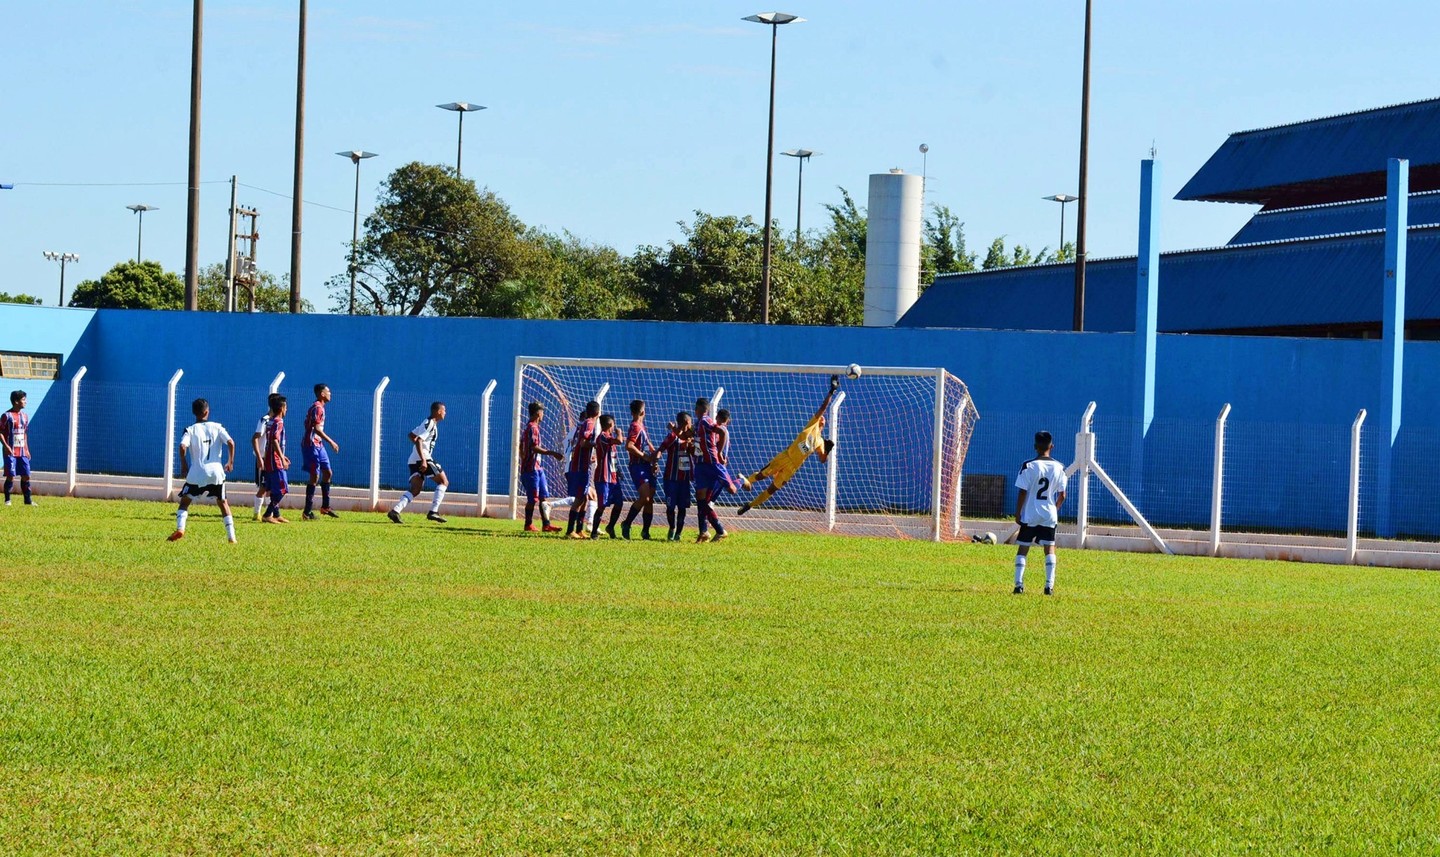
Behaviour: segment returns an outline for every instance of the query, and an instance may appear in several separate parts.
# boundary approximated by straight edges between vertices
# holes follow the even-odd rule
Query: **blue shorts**
[[[331,464],[324,446],[315,446],[306,443],[302,448],[303,471],[315,475],[321,470],[331,470]]]
[[[286,471],[282,470],[272,470],[265,473],[265,484],[272,498],[276,499],[288,493],[288,475]]]
[[[583,502],[591,483],[591,476],[588,470],[581,472],[567,472],[566,477],[567,488],[569,495],[579,502]]]
[[[521,474],[520,479],[527,500],[542,501],[548,499],[548,487],[544,471],[531,471]]]
[[[632,481],[637,490],[645,485],[655,485],[655,477],[654,472],[650,464],[633,464],[629,465],[629,470]]]
[[[624,499],[621,483],[597,481],[595,485],[598,508],[605,508],[611,506],[623,505]]]
[[[684,508],[689,508],[692,502],[692,486],[690,480],[665,480],[664,487],[668,505]]]
[[[725,465],[713,463],[700,463],[696,473],[696,491],[705,491],[712,500],[722,492],[733,490],[733,482]]]
[[[29,455],[15,456],[7,455],[5,458],[5,474],[6,478],[12,478],[16,476],[28,478],[31,474],[31,464]]]

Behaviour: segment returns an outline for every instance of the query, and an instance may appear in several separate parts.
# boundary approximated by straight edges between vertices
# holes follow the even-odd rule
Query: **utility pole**
[[[304,127],[307,4],[306,0],[299,0],[299,15],[294,170],[292,209],[292,243],[291,247],[289,312],[295,313],[301,312],[301,264]]]
[[[237,191],[237,177],[232,174],[231,183],[231,190],[225,276],[225,312],[235,312],[235,279],[236,245],[237,207],[236,197]]]
[[[187,236],[184,293],[184,307],[188,310],[196,310],[198,306],[199,211],[200,199],[200,160],[201,86],[203,0],[193,0],[191,90],[190,99],[189,147],[187,213]]]

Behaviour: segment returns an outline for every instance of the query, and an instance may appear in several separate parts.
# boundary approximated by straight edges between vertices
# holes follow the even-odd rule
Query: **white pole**
[[[1346,562],[1351,564],[1355,562],[1358,546],[1358,522],[1359,504],[1361,432],[1367,413],[1365,409],[1361,409],[1352,425],[1350,459],[1350,474],[1348,498],[1347,533]]]
[[[1110,492],[1146,535],[1167,555],[1174,555],[1172,551],[1164,540],[1153,528],[1097,461],[1091,461],[1091,468],[1099,480]]]
[[[378,509],[380,492],[381,434],[381,426],[383,394],[389,383],[389,376],[384,376],[374,390],[373,399],[372,443],[370,467],[370,507],[372,511]]]
[[[280,371],[272,381],[269,387],[269,393],[274,394],[278,392],[281,384],[286,376],[286,372]]]
[[[594,401],[599,405],[602,412],[603,412],[604,400],[611,386],[609,382],[605,382],[599,389],[594,398]]]
[[[942,538],[942,527],[943,511],[941,507],[942,496],[944,408],[946,371],[940,368],[935,374],[936,396],[934,408],[932,487],[933,540],[939,542]]]
[[[172,443],[174,438],[175,426],[176,395],[178,384],[184,373],[182,369],[177,369],[169,381],[167,390],[166,433],[165,442],[164,475],[164,499],[169,500],[173,491],[174,463],[174,452],[172,448]]]
[[[67,458],[67,483],[66,496],[74,496],[77,479],[78,451],[78,416],[80,383],[87,372],[88,367],[82,365],[72,378],[71,387],[69,422],[69,432]]]
[[[841,405],[847,396],[842,390],[831,403],[828,416],[829,438],[833,445],[827,457],[827,488],[826,501],[828,530],[834,530],[837,514],[838,456],[839,447],[838,430],[838,419]]]
[[[522,400],[522,376],[524,365],[523,358],[516,357],[512,404],[512,421],[509,492],[510,498],[510,520],[517,520],[519,512],[518,506],[519,498],[519,466],[518,462],[520,433],[522,420],[528,420],[527,403]]]
[[[491,402],[493,393],[498,383],[497,379],[492,379],[482,392],[482,406],[480,424],[479,449],[479,469],[477,495],[477,517],[484,517],[486,512],[489,456],[488,445]]]
[[[957,461],[953,497],[952,522],[952,538],[958,538],[961,531],[962,507],[963,471],[961,463]],[[963,428],[964,414],[969,402],[968,393],[963,395],[954,412],[958,447],[958,438]]]
[[[1210,556],[1218,556],[1221,538],[1222,503],[1224,475],[1224,443],[1226,422],[1232,406],[1226,402],[1218,416],[1215,429],[1210,544]]]
[[[709,414],[713,417],[719,409],[720,403],[726,389],[722,386],[716,388],[709,402]]]
[[[1089,504],[1088,501],[1089,477],[1094,456],[1095,438],[1091,430],[1093,417],[1097,402],[1091,401],[1082,415],[1080,430],[1076,437],[1076,463],[1079,479],[1077,495],[1077,548],[1083,548],[1087,537]]]

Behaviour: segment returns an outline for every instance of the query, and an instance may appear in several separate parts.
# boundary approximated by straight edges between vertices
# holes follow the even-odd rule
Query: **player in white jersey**
[[[409,504],[422,490],[425,480],[428,476],[435,484],[433,499],[427,519],[439,523],[447,521],[438,513],[448,486],[448,481],[442,467],[433,457],[434,448],[438,439],[438,424],[446,418],[446,405],[442,402],[436,401],[431,404],[429,417],[413,429],[408,436],[414,448],[410,455],[408,464],[410,475],[409,488],[387,514],[393,523],[402,523],[401,514]]]
[[[1015,577],[1014,594],[1024,594],[1023,579],[1028,551],[1032,544],[1039,544],[1044,548],[1046,573],[1045,595],[1053,595],[1056,567],[1055,539],[1059,508],[1064,504],[1067,481],[1064,466],[1051,457],[1053,442],[1051,434],[1047,431],[1036,432],[1034,443],[1037,457],[1024,463],[1014,485],[1019,489],[1016,518],[1020,528],[1017,538],[1018,549],[1015,561]]]
[[[186,480],[181,492],[175,532],[168,537],[171,542],[184,538],[189,508],[194,498],[207,495],[215,498],[223,516],[228,542],[236,542],[233,516],[225,494],[225,474],[233,470],[235,454],[235,443],[222,424],[209,420],[209,403],[201,397],[192,403],[192,412],[198,421],[186,429],[179,442],[179,454],[182,466],[186,471]],[[229,454],[222,456],[222,446]]]

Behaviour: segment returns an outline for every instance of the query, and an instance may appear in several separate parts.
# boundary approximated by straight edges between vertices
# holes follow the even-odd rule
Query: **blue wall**
[[[8,407],[10,390],[23,389],[27,394],[27,409],[31,416],[31,439],[32,456],[37,463],[45,462],[48,469],[63,470],[68,426],[68,380],[79,366],[95,362],[93,332],[98,313],[85,309],[39,307],[0,303],[0,351],[60,354],[62,359],[61,380],[57,382],[32,380],[4,379],[0,408]]]
[[[405,432],[421,419],[431,398],[451,403],[441,456],[460,490],[474,490],[479,393],[491,378],[499,380],[493,405],[490,491],[503,491],[509,476],[509,436],[514,360],[516,354],[709,361],[944,366],[967,383],[981,415],[966,474],[1009,474],[1029,453],[1029,435],[1042,426],[1055,433],[1062,458],[1069,460],[1080,413],[1090,400],[1098,401],[1101,462],[1160,522],[1204,524],[1208,517],[1213,421],[1224,402],[1233,404],[1227,519],[1263,527],[1343,529],[1344,505],[1330,494],[1331,484],[1343,485],[1348,427],[1358,408],[1378,409],[1380,342],[1173,335],[1159,336],[1155,425],[1142,442],[1130,416],[1132,334],[910,329],[820,328],[670,323],[235,315],[132,311],[85,312],[39,307],[0,306],[0,329],[25,332],[24,348],[67,353],[62,380],[86,362],[88,405],[81,406],[82,467],[101,460],[105,470],[157,473],[166,453],[152,440],[163,431],[164,384],[178,367],[184,369],[177,423],[187,422],[185,402],[202,395],[244,445],[263,410],[266,387],[277,371],[288,373],[281,390],[291,398],[294,439],[314,381],[326,381],[336,392],[329,429],[343,445],[335,470],[342,483],[364,484],[369,451],[370,391],[388,374],[383,444],[384,482],[394,485],[404,480]],[[1432,380],[1440,369],[1440,342],[1407,343],[1405,420],[1396,457],[1400,468],[1427,461],[1440,415]],[[37,447],[37,467],[62,469],[65,397],[31,395],[37,425],[62,441]],[[1440,507],[1400,502],[1396,511],[1402,531],[1440,534]],[[129,427],[118,436],[103,429],[119,418]],[[145,439],[138,448],[126,444],[126,435]],[[1097,500],[1101,515],[1118,511]]]

